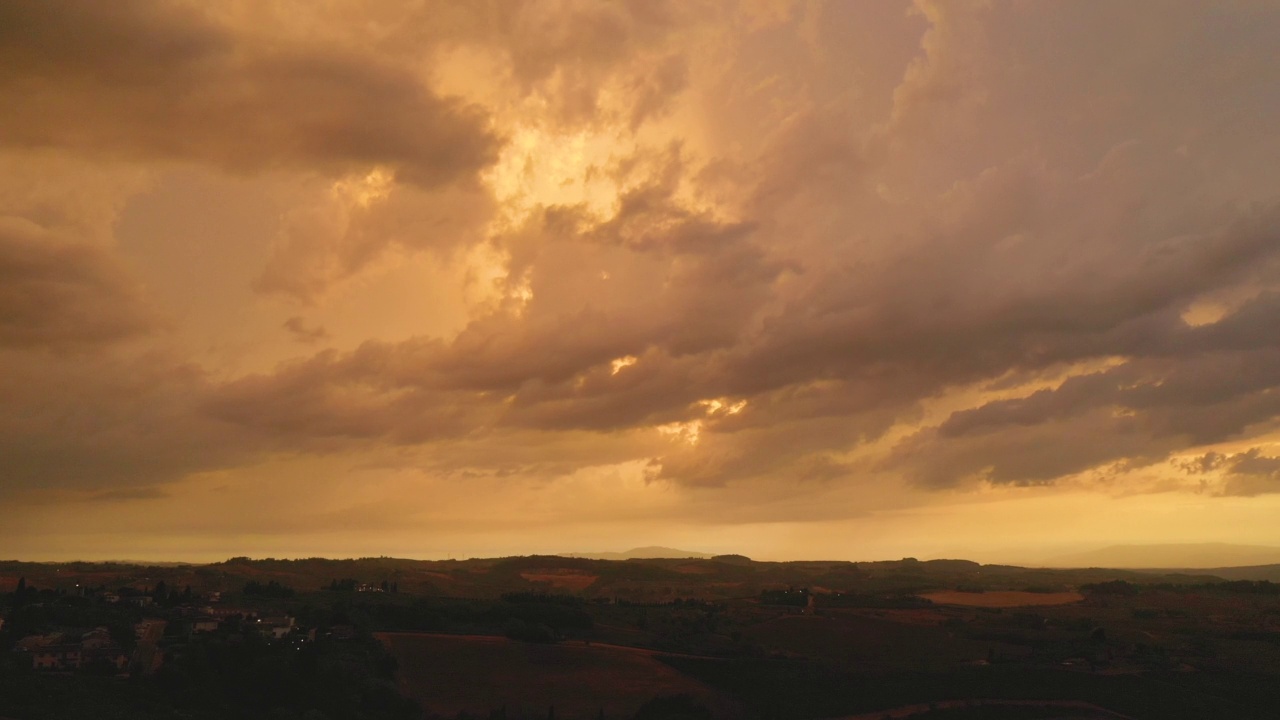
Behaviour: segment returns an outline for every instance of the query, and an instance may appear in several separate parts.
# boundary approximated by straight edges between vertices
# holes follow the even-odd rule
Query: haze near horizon
[[[52,0],[0,4],[0,364],[0,549],[16,559],[220,560],[230,556],[487,557],[660,545],[768,559],[954,558],[1027,564],[1116,545],[1218,544],[1280,546],[1280,292],[1280,67],[1274,60],[1280,6],[1254,2],[1083,3],[815,2],[210,2]]]

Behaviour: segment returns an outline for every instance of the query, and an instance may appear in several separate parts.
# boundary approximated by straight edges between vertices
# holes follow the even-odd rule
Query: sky
[[[217,561],[230,556],[458,558],[666,546],[771,559],[965,558],[1016,563],[1113,543],[1280,543],[1280,62],[1280,5],[1264,0],[902,2],[295,0],[22,0],[0,3],[0,557]]]

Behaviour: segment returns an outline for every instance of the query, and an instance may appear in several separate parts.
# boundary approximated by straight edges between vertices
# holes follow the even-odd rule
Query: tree
[[[272,580],[267,583],[263,584],[257,581],[250,581],[246,583],[242,591],[245,596],[256,596],[280,598],[291,598],[295,595],[295,591],[291,587],[281,584],[274,580]]]

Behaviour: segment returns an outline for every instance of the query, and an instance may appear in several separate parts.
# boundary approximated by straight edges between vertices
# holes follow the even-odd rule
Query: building
[[[20,639],[15,643],[14,648],[17,651],[33,652],[42,647],[51,645],[62,644],[65,636],[59,633],[49,633],[51,634],[28,635]]]
[[[99,627],[85,633],[81,636],[80,643],[81,647],[85,649],[91,649],[115,645],[111,637],[109,629],[105,627]]]
[[[32,667],[38,670],[70,670],[77,669],[82,665],[83,655],[80,645],[62,644],[55,645],[51,644],[38,647],[31,651]]]
[[[117,672],[125,672],[128,668],[130,659],[120,646],[113,643],[90,647],[81,646],[81,667],[92,666],[107,666],[112,668]]]
[[[295,619],[291,616],[278,616],[274,617],[265,617],[258,619],[256,625],[264,635],[268,635],[276,639],[280,639],[292,632],[295,624]]]
[[[129,664],[129,657],[117,643],[113,641],[107,628],[99,627],[83,634],[78,642],[69,642],[65,635],[58,634],[26,636],[15,644],[15,651],[24,652],[29,656],[33,669],[44,671],[71,671],[89,667],[108,667],[118,672],[126,671]]]
[[[200,614],[222,619],[238,616],[248,619],[256,618],[258,614],[257,610],[249,608],[227,607],[204,607],[200,609]]]
[[[151,638],[158,638],[160,633],[162,633],[165,626],[167,624],[165,620],[154,618],[146,618],[134,625],[135,638],[140,642],[146,641]]]

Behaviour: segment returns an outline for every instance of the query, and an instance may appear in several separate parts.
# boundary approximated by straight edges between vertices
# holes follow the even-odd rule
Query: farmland
[[[497,637],[430,634],[382,633],[377,635],[400,663],[399,681],[402,692],[419,702],[427,713],[452,717],[463,711],[481,715],[505,707],[507,717],[544,717],[552,706],[559,716],[588,718],[602,711],[608,717],[630,717],[643,704],[655,696],[687,694],[722,715],[731,715],[737,706],[726,696],[656,660],[653,652],[621,647],[581,643],[540,644],[519,642]]]
[[[921,594],[922,597],[936,604],[992,608],[1006,608],[1063,605],[1081,601],[1085,597],[1077,592],[1066,592],[1044,593],[1005,590],[976,592],[946,591]]]
[[[750,626],[743,634],[749,639],[787,657],[820,659],[862,669],[891,669],[951,668],[965,662],[982,660],[993,647],[1008,656],[1023,655],[1026,650],[1003,643],[995,643],[958,636],[946,627],[904,623],[856,612],[837,611],[819,616],[783,616]]]
[[[397,560],[392,558],[279,560],[239,558],[204,566],[0,563],[5,588],[24,578],[30,591],[17,613],[13,592],[0,591],[8,616],[5,641],[16,642],[18,628],[94,627],[123,609],[101,598],[158,594],[161,583],[173,590],[161,604],[128,612],[167,619],[174,629],[205,609],[180,599],[220,593],[222,605],[273,616],[290,615],[317,638],[316,655],[289,655],[269,643],[250,650],[279,662],[272,671],[294,686],[336,661],[368,669],[358,687],[380,696],[392,717],[403,712],[383,691],[407,695],[422,719],[502,718],[577,720],[629,717],[675,702],[686,717],[761,720],[813,720],[927,708],[922,718],[1055,717],[1092,705],[1133,718],[1273,717],[1280,698],[1280,586],[1261,581],[1225,581],[1211,576],[1098,569],[1056,570],[981,565],[961,560],[929,561],[756,563],[744,558],[609,560],[534,556],[456,561]],[[167,636],[159,642],[171,658],[186,658],[183,673],[205,673],[202,658],[248,651],[233,624],[205,637]],[[86,708],[108,701],[87,678],[42,676],[39,687]],[[226,708],[241,703],[243,667],[231,662],[219,682],[200,681]],[[127,689],[152,698],[162,689],[145,679]],[[189,682],[182,673],[158,674],[156,682]],[[293,693],[296,707],[313,702],[307,694]],[[251,593],[272,583],[279,593]],[[10,687],[29,687],[16,674]]]

